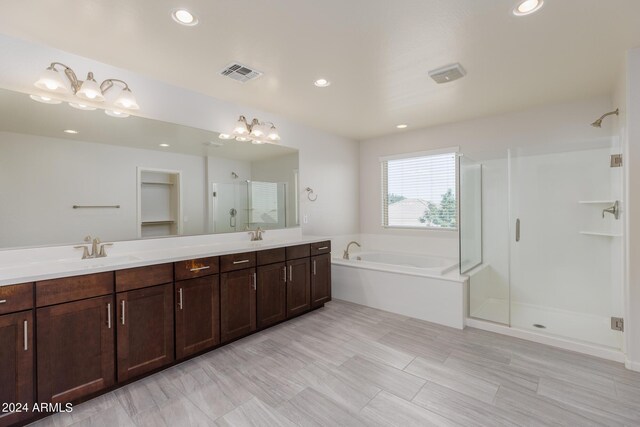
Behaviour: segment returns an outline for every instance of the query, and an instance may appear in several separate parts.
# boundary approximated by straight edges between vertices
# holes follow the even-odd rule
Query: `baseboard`
[[[513,328],[503,325],[476,319],[466,318],[466,326],[484,330],[548,345],[597,357],[617,362],[624,363],[627,369],[640,371],[640,363],[627,361],[624,354],[621,350],[585,343],[570,340],[558,337],[553,337],[522,329]]]
[[[634,362],[627,359],[625,359],[624,363],[626,368],[630,370],[640,372],[640,362]]]

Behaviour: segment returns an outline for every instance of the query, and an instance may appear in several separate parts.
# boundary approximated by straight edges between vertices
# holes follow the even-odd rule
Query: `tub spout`
[[[358,247],[362,247],[361,246],[358,242],[355,241],[351,241],[347,246],[343,254],[343,259],[350,259],[349,250],[351,245],[354,244],[358,246]]]

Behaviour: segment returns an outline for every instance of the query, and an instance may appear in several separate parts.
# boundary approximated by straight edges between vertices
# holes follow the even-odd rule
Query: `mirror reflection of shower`
[[[214,183],[212,218],[214,232],[236,232],[259,227],[265,230],[283,228],[288,226],[287,216],[291,214],[287,210],[287,183],[255,181],[242,181],[230,183]]]

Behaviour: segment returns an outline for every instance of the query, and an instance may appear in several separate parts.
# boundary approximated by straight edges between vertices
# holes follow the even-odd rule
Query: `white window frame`
[[[381,224],[384,229],[396,229],[417,230],[447,232],[458,232],[460,216],[459,207],[459,158],[460,154],[459,147],[452,147],[433,150],[398,154],[379,157],[380,167],[381,186],[380,191]],[[438,227],[426,226],[422,227],[414,226],[406,226],[388,225],[388,206],[385,210],[385,204],[388,203],[384,190],[389,187],[385,180],[384,163],[393,160],[398,160],[419,157],[425,157],[439,155],[443,154],[455,154],[456,158],[455,165],[455,183],[456,213],[456,227]]]

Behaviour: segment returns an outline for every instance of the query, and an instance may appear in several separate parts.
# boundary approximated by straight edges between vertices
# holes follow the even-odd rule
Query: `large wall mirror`
[[[77,243],[86,235],[99,236],[104,242],[156,237],[236,232],[259,227],[265,230],[298,226],[298,150],[276,145],[222,140],[213,132],[138,117],[118,118],[107,116],[102,110],[82,111],[65,104],[49,105],[34,101],[26,94],[0,89],[0,248],[8,248]]]

